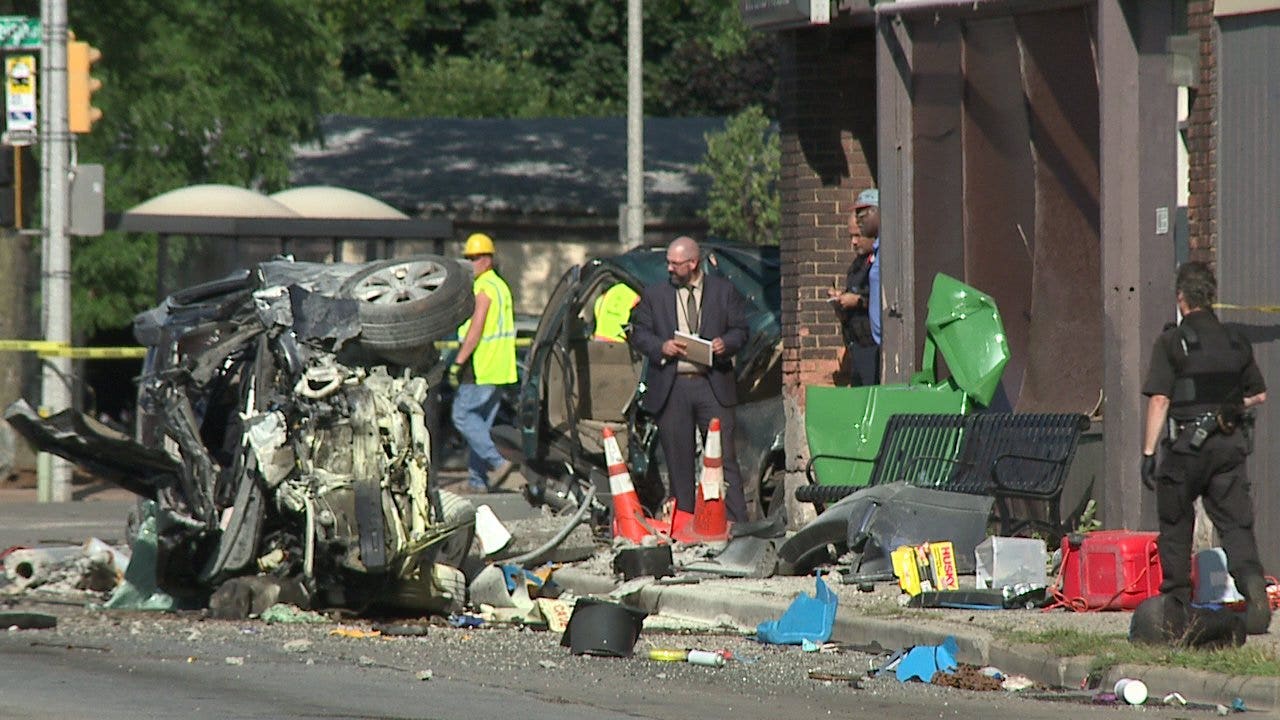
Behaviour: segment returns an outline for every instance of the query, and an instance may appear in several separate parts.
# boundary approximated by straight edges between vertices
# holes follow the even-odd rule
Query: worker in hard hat
[[[494,270],[494,242],[487,234],[475,233],[466,238],[463,255],[471,261],[474,276],[473,287],[475,305],[472,316],[457,329],[460,347],[449,369],[450,382],[457,387],[452,409],[452,421],[468,445],[468,491],[483,492],[500,487],[516,468],[499,453],[490,434],[500,403],[501,387],[517,382],[515,345],[516,335],[512,296],[508,285]]]
[[[623,282],[617,282],[597,298],[594,304],[595,328],[593,336],[595,340],[611,342],[626,342],[626,329],[632,310],[639,301],[640,295]]]

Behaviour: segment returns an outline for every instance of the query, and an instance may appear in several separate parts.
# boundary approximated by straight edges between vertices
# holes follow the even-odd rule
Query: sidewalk
[[[1094,663],[1093,657],[1058,658],[1039,645],[1013,645],[1002,639],[1012,630],[1037,631],[1064,629],[1113,635],[1127,635],[1131,612],[1074,613],[1063,610],[928,610],[899,608],[897,602],[898,589],[895,583],[878,583],[870,594],[834,581],[829,584],[840,599],[831,640],[854,645],[876,644],[888,651],[919,645],[939,645],[950,635],[958,640],[960,662],[980,666],[996,666],[1009,675],[1024,675],[1042,685],[1080,690]],[[813,595],[815,580],[811,577],[777,577],[760,580],[704,579],[692,584],[654,582],[630,596],[628,602],[653,614],[753,631],[758,623],[778,618],[799,594]],[[1115,666],[1104,674],[1098,687],[1109,688],[1122,677],[1141,678],[1148,686],[1154,703],[1173,691],[1192,701],[1230,705],[1239,697],[1250,711],[1280,711],[1280,677],[1242,677],[1169,667]],[[619,584],[617,580],[592,569],[568,567],[554,573],[557,583],[579,594],[607,594]],[[1280,650],[1280,623],[1273,623],[1270,634],[1249,637],[1246,647],[1267,647],[1274,653]]]

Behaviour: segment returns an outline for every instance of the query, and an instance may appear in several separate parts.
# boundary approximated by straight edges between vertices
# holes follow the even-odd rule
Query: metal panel
[[[1153,341],[1165,323],[1173,318],[1174,241],[1171,234],[1156,234],[1156,208],[1176,205],[1176,87],[1168,83],[1168,59],[1164,50],[1172,25],[1172,3],[1167,0],[1099,0],[1097,20],[1100,96],[1101,215],[1105,421],[1104,445],[1105,463],[1104,485],[1100,500],[1102,519],[1107,527],[1154,528],[1154,499],[1138,482],[1136,460],[1141,450],[1145,405],[1141,390]]]
[[[879,149],[879,185],[881,189],[881,245],[893,251],[884,255],[882,267],[883,317],[883,361],[882,378],[885,383],[905,382],[916,367],[914,362],[917,332],[915,291],[916,279],[914,264],[908,261],[916,254],[914,224],[913,171],[912,50],[910,37],[901,19],[884,17],[877,21],[877,138]]]
[[[1280,110],[1280,11],[1219,18],[1218,59],[1217,147],[1218,246],[1219,302],[1244,306],[1273,305],[1280,303],[1280,136],[1276,131]],[[1248,462],[1256,512],[1255,529],[1264,566],[1271,575],[1280,570],[1280,546],[1272,541],[1280,535],[1280,486],[1275,481],[1280,469],[1280,396],[1280,315],[1252,310],[1221,309],[1222,320],[1241,324],[1252,340],[1256,359],[1271,389],[1270,400],[1259,409],[1257,450]]]
[[[1012,18],[969,22],[964,31],[964,64],[966,79],[963,134],[964,156],[964,188],[965,282],[993,296],[1000,310],[1011,355],[1001,382],[1003,394],[1016,409],[1027,363],[1031,309],[1032,262],[1035,245],[1035,181],[1025,97],[1022,88],[1019,43]]]
[[[1027,98],[1032,151],[1035,162],[1035,244],[1027,367],[1018,409],[1025,412],[1081,412],[1090,415],[1100,402],[1103,377],[1102,350],[1102,312],[1099,189],[1099,96],[1093,51],[1094,43],[1089,13],[1080,9],[1021,15],[1015,18],[1022,50],[1023,85]]]
[[[912,222],[916,239],[911,260],[917,281],[914,290],[915,307],[926,308],[934,277],[939,272],[962,278],[964,265],[963,206],[963,159],[961,141],[961,109],[964,87],[961,60],[960,24],[953,22],[940,23],[920,23],[909,25],[912,41],[913,155],[914,175],[911,190],[914,197]],[[917,337],[924,335],[925,312],[914,318]],[[918,368],[922,358],[914,353]]]

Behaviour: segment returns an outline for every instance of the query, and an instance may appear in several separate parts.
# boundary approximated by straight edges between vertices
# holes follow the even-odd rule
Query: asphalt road
[[[1189,710],[1119,708],[1029,700],[999,692],[964,691],[882,678],[861,681],[861,686],[809,679],[809,669],[860,676],[874,657],[850,650],[806,655],[798,648],[760,645],[743,637],[676,634],[645,630],[637,646],[637,655],[629,659],[571,656],[556,634],[511,628],[461,629],[432,624],[424,637],[345,638],[329,634],[337,625],[289,625],[205,620],[199,616],[95,612],[64,605],[35,607],[60,615],[58,629],[11,631],[0,635],[0,716],[17,720],[140,720],[146,718],[369,718],[494,719],[731,718],[738,720],[775,720],[782,713],[789,717],[1024,718],[1052,718],[1189,717]],[[653,661],[646,657],[648,647],[689,647],[730,650],[736,659],[721,669]],[[342,626],[369,629],[367,621]]]

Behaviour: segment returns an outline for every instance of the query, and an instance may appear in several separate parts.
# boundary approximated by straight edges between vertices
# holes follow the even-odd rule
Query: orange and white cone
[[[717,417],[710,421],[704,445],[702,474],[697,484],[695,506],[692,521],[679,528],[673,522],[673,537],[682,542],[720,542],[728,539],[728,526],[725,502],[725,494],[720,422]]]
[[[623,537],[634,543],[639,543],[650,533],[643,523],[644,513],[613,432],[607,426],[603,431],[603,438],[608,469],[613,511],[612,530],[614,537]]]

